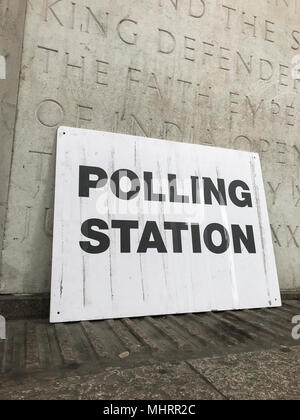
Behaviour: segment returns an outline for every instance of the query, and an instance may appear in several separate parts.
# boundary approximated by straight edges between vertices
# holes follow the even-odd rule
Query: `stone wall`
[[[245,150],[256,151],[261,156],[281,289],[300,289],[300,141],[299,137],[300,121],[300,77],[297,73],[297,57],[300,53],[300,0],[33,0],[27,4],[24,42],[9,194],[3,249],[0,291],[4,293],[39,293],[49,291],[50,278],[56,131],[58,126],[67,125]],[[2,146],[5,164],[0,166],[6,181],[8,177],[12,136],[7,136],[10,140]],[[9,2],[24,5],[25,0]],[[8,118],[13,120],[13,109]]]
[[[10,173],[14,131],[16,115],[20,71],[25,18],[26,2],[18,0],[0,0],[0,102],[0,132],[1,134],[0,145],[0,245],[2,250],[3,237],[8,197],[8,190]],[[0,255],[0,269],[1,267],[1,253]]]

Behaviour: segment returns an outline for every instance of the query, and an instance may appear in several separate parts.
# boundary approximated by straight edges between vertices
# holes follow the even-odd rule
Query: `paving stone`
[[[224,395],[228,398],[235,399],[300,399],[300,371],[299,367],[300,353],[300,347],[294,347],[289,349],[248,353],[223,357],[208,358],[203,360],[196,360],[189,362],[196,370],[204,376]]]

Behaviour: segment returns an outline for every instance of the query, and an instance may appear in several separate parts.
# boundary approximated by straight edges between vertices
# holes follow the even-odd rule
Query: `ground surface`
[[[300,399],[300,340],[295,340],[291,337],[293,316],[300,315],[300,300],[285,301],[282,308],[193,315],[183,315],[68,324],[51,325],[45,320],[20,320],[8,322],[8,339],[0,344],[0,400],[9,399],[243,399]]]

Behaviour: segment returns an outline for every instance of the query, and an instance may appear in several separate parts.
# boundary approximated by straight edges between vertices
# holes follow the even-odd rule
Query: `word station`
[[[228,250],[232,241],[234,253],[239,254],[246,250],[250,255],[256,253],[253,225],[241,226],[237,224],[231,224],[230,230],[220,223],[212,223],[204,227],[197,223],[176,222],[171,220],[163,222],[163,226],[158,226],[156,221],[147,221],[144,227],[141,227],[138,220],[111,220],[110,227],[104,219],[92,218],[82,222],[81,233],[87,238],[94,241],[92,245],[91,241],[80,241],[80,248],[88,254],[97,254],[106,252],[110,246],[110,238],[105,232],[112,228],[120,231],[120,253],[131,253],[131,231],[142,228],[141,236],[136,253],[147,253],[149,249],[155,249],[159,253],[165,253],[169,252],[184,253],[183,244],[184,235],[189,235],[193,253],[202,253],[204,244],[209,251],[215,254],[223,254]],[[205,205],[212,205],[216,203],[222,206],[227,206],[229,201],[234,205],[241,208],[253,206],[251,194],[249,186],[243,180],[233,180],[227,186],[224,179],[218,178],[216,183],[209,177],[190,176],[190,195],[179,195],[178,190],[178,180],[176,174],[167,174],[168,184],[168,190],[160,193],[154,191],[153,180],[153,173],[144,171],[142,181],[136,173],[128,169],[121,169],[114,172],[109,181],[107,173],[102,167],[79,166],[79,197],[89,199],[92,189],[100,189],[109,183],[112,194],[121,200],[135,200],[142,192],[142,186],[144,186],[144,192],[143,197],[145,201],[165,202],[187,204],[201,204],[201,196]],[[162,230],[172,232],[173,249],[167,249],[163,236]],[[130,187],[125,191],[122,187],[122,178],[129,180]]]

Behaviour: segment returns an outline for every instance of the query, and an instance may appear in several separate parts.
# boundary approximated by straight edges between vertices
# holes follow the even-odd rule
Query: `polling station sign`
[[[253,153],[175,142],[65,127],[58,129],[51,299],[51,322],[62,322],[152,315],[281,306],[281,301],[259,156]]]

